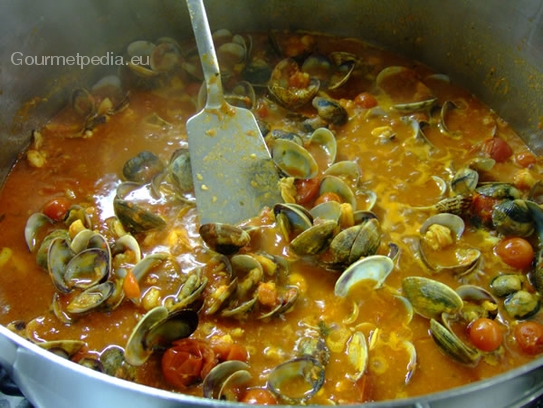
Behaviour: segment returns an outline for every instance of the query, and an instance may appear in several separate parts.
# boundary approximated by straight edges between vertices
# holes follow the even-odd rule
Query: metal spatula
[[[255,118],[249,110],[232,106],[225,101],[221,81],[218,63],[204,6],[202,0],[187,0],[188,7],[204,74],[208,99],[203,110],[188,120],[186,125],[197,206],[200,217],[200,223],[219,222],[234,224],[259,214],[264,206],[272,206],[281,200],[278,185],[279,177]]]

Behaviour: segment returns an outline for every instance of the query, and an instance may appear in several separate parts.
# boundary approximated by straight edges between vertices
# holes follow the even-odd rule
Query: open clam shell
[[[203,386],[203,397],[219,400],[236,400],[234,397],[235,393],[230,391],[232,388],[246,383],[253,377],[248,370],[250,368],[248,364],[244,362],[236,360],[231,360],[229,361],[225,361],[217,365],[212,369],[210,371],[204,379]]]
[[[389,257],[381,255],[373,255],[362,259],[350,265],[341,275],[336,282],[334,292],[337,297],[346,297],[349,293],[352,287],[361,281],[369,279],[375,281],[374,287],[377,288],[381,286],[394,268],[394,263]]]
[[[320,390],[324,382],[325,370],[324,366],[315,358],[306,356],[293,359],[283,363],[274,368],[269,374],[267,384],[268,389],[279,399],[289,404],[298,404],[306,402]]]

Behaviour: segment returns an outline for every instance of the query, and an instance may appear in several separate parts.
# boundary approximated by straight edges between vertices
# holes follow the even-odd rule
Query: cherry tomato
[[[517,343],[523,352],[533,355],[538,354],[543,352],[543,325],[533,321],[524,321],[517,325],[514,330],[514,335]]]
[[[277,401],[275,397],[271,392],[266,389],[262,388],[252,388],[247,390],[241,398],[240,402],[243,402],[248,404],[259,405],[276,405]]]
[[[174,386],[180,388],[184,388],[198,382],[202,381],[212,368],[218,363],[218,359],[215,353],[211,347],[206,341],[199,339],[180,339],[172,343],[172,347],[166,350],[162,358],[162,372],[166,381]]]
[[[315,205],[330,201],[335,201],[339,203],[343,202],[341,198],[338,194],[332,192],[328,192],[319,196],[315,202]]]
[[[486,318],[479,318],[471,323],[469,327],[469,337],[472,343],[479,349],[486,352],[490,352],[499,348],[503,340],[503,333],[499,323],[494,320]]]
[[[354,102],[356,105],[362,108],[367,109],[377,106],[378,103],[376,99],[371,93],[367,92],[362,92],[355,97]]]
[[[534,258],[534,251],[532,245],[525,239],[518,237],[504,238],[496,247],[495,250],[496,254],[509,266],[519,269],[525,269],[531,266]]]
[[[476,194],[473,198],[471,209],[472,214],[484,225],[492,225],[492,215],[493,207],[498,204],[500,200],[495,198],[480,194]]]
[[[319,189],[320,182],[320,178],[316,177],[311,179],[296,180],[295,184],[297,191],[297,199],[298,203],[303,205],[308,204],[315,199],[318,193]]]
[[[516,155],[515,159],[516,163],[520,165],[521,167],[526,168],[530,166],[535,164],[537,161],[537,159],[535,155],[529,152],[524,152]]]
[[[61,197],[54,199],[45,204],[42,210],[43,214],[44,214],[50,218],[55,221],[59,221],[63,220],[67,212],[70,207],[70,201],[64,198]]]
[[[507,160],[514,153],[512,149],[506,141],[498,137],[494,137],[485,141],[483,146],[483,150],[489,157],[493,159],[497,162],[503,162]]]

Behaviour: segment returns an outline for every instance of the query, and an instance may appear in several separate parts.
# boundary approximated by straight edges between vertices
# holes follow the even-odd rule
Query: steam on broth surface
[[[0,239],[0,322],[26,338],[90,368],[143,384],[192,395],[254,403],[341,404],[402,398],[456,387],[498,374],[531,361],[542,351],[543,333],[539,308],[543,279],[539,253],[542,230],[540,206],[541,158],[532,153],[504,120],[470,94],[418,62],[406,60],[357,40],[305,33],[234,34],[222,29],[214,35],[228,101],[254,111],[282,178],[279,187],[284,201],[239,225],[198,224],[184,124],[204,103],[200,66],[193,42],[180,43],[168,38],[128,44],[125,58],[149,56],[88,88],[75,90],[68,106],[34,135],[33,144],[12,170],[0,193],[1,234]]]

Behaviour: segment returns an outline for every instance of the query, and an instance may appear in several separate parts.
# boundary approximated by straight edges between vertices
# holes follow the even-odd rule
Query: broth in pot
[[[493,376],[531,361],[543,351],[543,328],[539,311],[543,277],[540,250],[543,228],[541,203],[541,158],[532,153],[504,120],[466,91],[425,66],[357,40],[312,33],[282,32],[239,34],[220,29],[214,37],[228,102],[254,111],[282,180],[278,186],[284,201],[237,225],[199,224],[184,122],[203,106],[202,75],[194,43],[165,38],[128,44],[123,68],[86,89],[75,89],[66,108],[33,134],[33,143],[11,171],[0,194],[0,296],[2,303],[0,322],[32,342],[95,370],[154,387],[209,398],[264,404],[347,404],[405,398],[453,388]]]

